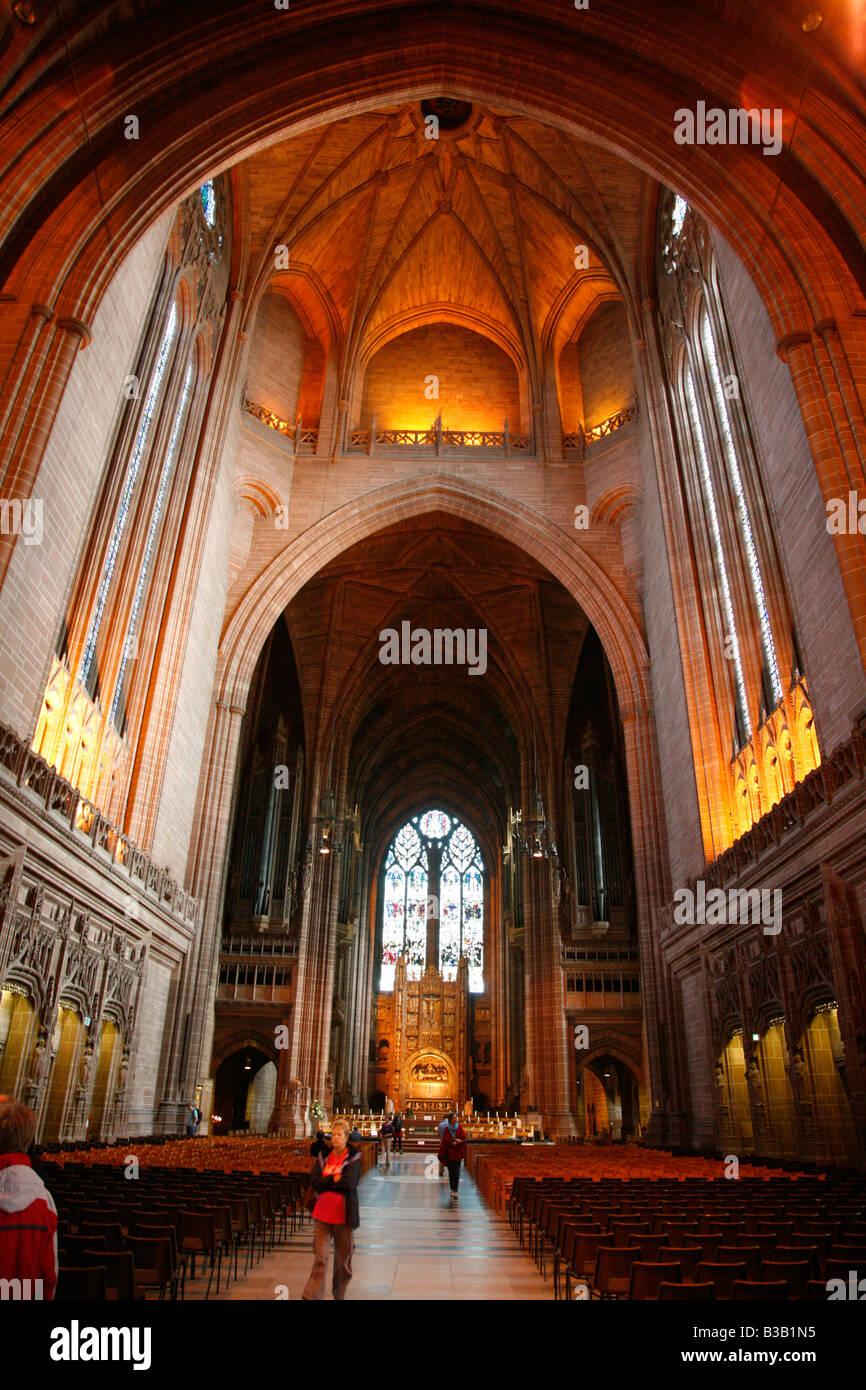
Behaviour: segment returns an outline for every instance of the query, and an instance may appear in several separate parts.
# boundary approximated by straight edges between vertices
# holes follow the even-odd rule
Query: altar
[[[455,1102],[450,1097],[437,1102],[413,1101],[409,1102],[406,1107],[406,1117],[409,1122],[423,1124],[438,1124],[449,1111],[457,1109]]]
[[[421,979],[409,979],[403,956],[396,962],[394,991],[379,996],[377,1026],[378,1060],[377,1076],[378,1088],[411,1116],[434,1115],[437,1121],[450,1110],[459,1110],[469,1092],[467,1029],[468,966],[464,959],[459,963],[456,980],[446,981],[438,969],[427,966]]]

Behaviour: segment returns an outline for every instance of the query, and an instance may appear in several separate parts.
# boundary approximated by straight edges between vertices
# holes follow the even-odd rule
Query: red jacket
[[[440,1163],[457,1162],[465,1159],[466,1133],[458,1122],[456,1135],[452,1135],[451,1130],[447,1127],[443,1130],[438,1157]]]
[[[53,1199],[41,1179],[32,1169],[29,1157],[22,1153],[0,1154],[0,1279],[32,1282],[21,1292],[20,1297],[35,1299],[40,1295],[32,1280],[42,1279],[41,1298],[53,1299],[58,1273],[57,1213]]]

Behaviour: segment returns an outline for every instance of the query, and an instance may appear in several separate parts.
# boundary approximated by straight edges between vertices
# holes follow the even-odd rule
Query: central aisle
[[[490,1210],[464,1169],[461,1173],[458,1201],[451,1203],[447,1177],[440,1179],[434,1154],[430,1178],[429,1156],[416,1153],[393,1157],[390,1170],[373,1169],[362,1181],[359,1193],[361,1225],[356,1235],[352,1280],[346,1300],[506,1300],[553,1299],[552,1281],[544,1282],[530,1256],[520,1247],[509,1226]],[[290,1300],[299,1299],[312,1264],[311,1226],[307,1225],[285,1246],[266,1258],[219,1299],[275,1299],[277,1285],[288,1286]],[[331,1298],[329,1271],[326,1296]]]

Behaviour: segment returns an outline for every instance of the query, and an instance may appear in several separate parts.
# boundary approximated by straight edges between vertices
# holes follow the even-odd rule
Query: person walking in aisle
[[[461,1161],[465,1158],[466,1134],[458,1120],[455,1112],[449,1112],[438,1155],[440,1164],[447,1163],[452,1201],[458,1200],[458,1190]]]
[[[390,1161],[391,1149],[394,1132],[394,1127],[393,1122],[389,1117],[382,1126],[380,1132],[385,1159],[385,1167],[390,1169]]]
[[[331,1239],[334,1245],[333,1294],[334,1300],[344,1300],[347,1286],[352,1277],[352,1258],[355,1230],[359,1225],[358,1187],[361,1171],[360,1151],[348,1142],[349,1126],[345,1120],[337,1119],[332,1125],[332,1149],[328,1155],[319,1154],[309,1183],[318,1196],[312,1211],[314,1264],[302,1295],[303,1300],[323,1299],[325,1272]]]
[[[400,1112],[398,1109],[393,1118],[393,1154],[403,1153],[402,1146],[403,1120]]]
[[[445,1115],[437,1127],[439,1139],[440,1149],[442,1145],[444,1133],[448,1125],[449,1116]],[[444,1163],[440,1156],[439,1167],[439,1177],[444,1176],[446,1170]]]

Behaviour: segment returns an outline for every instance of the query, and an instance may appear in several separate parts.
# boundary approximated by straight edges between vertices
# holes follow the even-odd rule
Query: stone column
[[[52,334],[45,334],[39,354],[34,351],[45,327],[53,317],[53,310],[45,304],[33,304],[25,321],[0,394],[0,441],[0,478],[5,477],[5,469],[30,401],[33,383],[38,378]],[[0,307],[9,301],[0,296]]]
[[[438,971],[440,967],[440,878],[442,852],[438,845],[428,841],[426,849],[428,870],[428,888],[426,922],[426,968],[434,967]]]
[[[677,1028],[677,1013],[658,932],[661,909],[666,899],[666,873],[663,848],[664,816],[656,765],[651,709],[646,707],[622,711],[632,836],[642,991],[648,1056],[653,1095],[648,1137],[653,1144],[682,1144],[688,1141],[682,1071],[685,1046]]]
[[[194,1094],[196,1083],[209,1075],[214,1024],[214,1009],[219,963],[223,898],[228,867],[228,845],[233,817],[238,754],[244,710],[216,698],[212,706],[206,756],[202,774],[198,816],[190,852],[188,876],[189,890],[199,900],[200,922],[196,940],[186,958],[173,1031],[170,1060],[166,1073],[166,1088],[160,1107],[160,1122],[167,1132],[176,1132],[183,1125],[185,1109]]]
[[[853,1114],[857,1143],[857,1161],[860,1166],[866,1165],[866,942],[855,889],[825,864],[823,870],[831,966],[838,1004],[838,1025],[844,1047],[844,1083]]]
[[[15,439],[11,441],[4,469],[3,495],[24,500],[30,497],[39,472],[39,468],[69,377],[78,349],[90,341],[90,328],[76,320],[65,319],[57,323],[44,365],[34,386],[33,398],[28,404],[26,416]],[[0,585],[5,577],[17,538],[12,533],[0,536]]]

